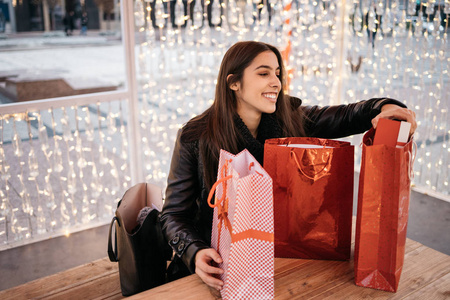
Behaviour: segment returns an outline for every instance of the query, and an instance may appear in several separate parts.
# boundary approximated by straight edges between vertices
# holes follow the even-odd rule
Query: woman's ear
[[[228,85],[231,90],[238,91],[239,89],[239,82],[235,82],[231,84],[228,84]],[[227,77],[227,83],[228,83],[231,76],[233,76],[233,74],[229,74]]]

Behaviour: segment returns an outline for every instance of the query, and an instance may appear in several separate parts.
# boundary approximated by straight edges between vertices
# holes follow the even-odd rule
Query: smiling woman
[[[262,166],[265,140],[272,138],[311,136],[325,138],[337,138],[364,132],[372,126],[371,120],[377,117],[405,119],[415,125],[414,115],[401,103],[393,99],[377,98],[346,105],[321,107],[315,106],[302,106],[300,99],[286,95],[284,91],[285,82],[283,61],[278,49],[268,44],[251,41],[235,43],[225,54],[220,67],[213,105],[202,114],[192,119],[179,131],[172,158],[166,193],[166,198],[161,217],[162,229],[167,240],[177,254],[168,269],[169,281],[196,272],[207,285],[220,290],[224,283],[213,275],[222,274],[223,270],[212,266],[211,262],[220,263],[223,259],[211,246],[211,231],[213,211],[207,203],[208,194],[217,176],[219,151],[223,149],[235,155],[246,148],[258,161]]]

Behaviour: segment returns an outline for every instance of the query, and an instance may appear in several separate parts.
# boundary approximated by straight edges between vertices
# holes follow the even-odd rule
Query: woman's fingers
[[[196,268],[196,274],[201,278],[204,283],[213,288],[217,290],[221,290],[223,286],[223,281],[222,281],[219,279],[214,277],[209,274],[198,268]]]
[[[216,263],[223,263],[222,259],[215,249],[211,248],[207,248],[209,249],[203,249],[201,250],[196,253],[195,262],[196,266],[200,265],[204,271],[207,271],[206,268],[212,272],[213,273],[219,272],[217,270],[222,270],[219,268],[213,267],[211,264],[212,260]]]
[[[199,266],[204,272],[211,274],[223,274],[223,270],[219,268],[206,264],[202,264],[201,267]]]
[[[213,260],[217,263],[221,263],[223,262],[221,257],[217,252],[216,250],[212,248],[207,248],[209,249],[204,249],[205,251],[204,253]]]
[[[372,121],[372,126],[376,129],[378,122],[380,118],[393,119],[409,122],[411,125],[410,136],[414,133],[417,127],[416,118],[415,112],[409,109],[405,108],[392,104],[385,104],[381,109],[381,113],[376,116]]]
[[[221,263],[222,259],[215,249],[211,248],[207,249],[203,249],[197,252],[195,258],[195,266],[196,264],[195,272],[207,285],[218,290],[220,290],[223,286],[223,281],[213,276],[216,274],[223,274],[223,270],[210,264],[214,261],[216,263]]]

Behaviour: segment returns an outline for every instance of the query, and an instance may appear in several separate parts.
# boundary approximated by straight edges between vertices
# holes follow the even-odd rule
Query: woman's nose
[[[271,87],[278,87],[278,89],[281,85],[281,82],[278,76],[274,75],[273,77],[272,75],[272,79],[270,83]]]

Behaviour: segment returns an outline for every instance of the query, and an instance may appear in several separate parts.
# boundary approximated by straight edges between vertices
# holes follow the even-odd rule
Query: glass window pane
[[[117,0],[37,0],[8,1],[0,0],[0,103],[10,103],[119,90],[124,88],[126,78],[125,74],[124,53],[120,20],[120,6]]]

